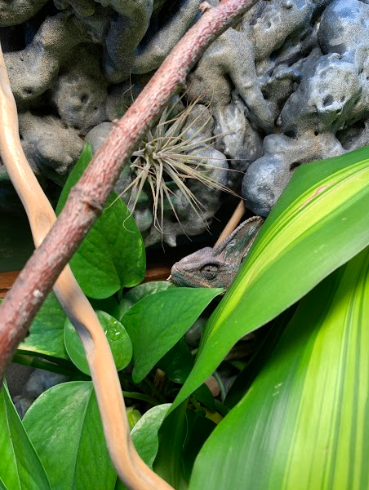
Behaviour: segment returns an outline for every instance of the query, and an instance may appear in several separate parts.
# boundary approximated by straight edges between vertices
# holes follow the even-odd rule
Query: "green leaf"
[[[119,320],[119,303],[115,298],[114,296],[106,299],[100,300],[90,299],[91,306],[92,306],[94,310],[101,310],[108,313],[112,316],[118,320]]]
[[[128,209],[121,199],[113,192],[109,198],[102,214],[85,238],[70,262],[72,270],[79,284],[87,296],[96,299],[105,299],[112,295],[123,287],[132,287],[142,281],[145,273],[145,250],[142,237]],[[65,203],[71,188],[77,183],[83,172],[88,165],[92,156],[91,145],[87,144],[80,158],[68,178],[61,195],[56,211],[59,214]]]
[[[366,249],[314,289],[301,303],[273,353],[246,395],[220,424],[205,444],[196,462],[190,486],[191,490],[235,489],[239,487],[239,482],[245,482],[254,490],[348,490],[364,490],[369,488],[369,445],[368,441],[369,415],[369,249]]]
[[[98,311],[96,313],[110,346],[117,370],[119,371],[128,365],[132,358],[132,342],[126,330],[120,322],[106,312]],[[77,368],[85,374],[90,375],[90,371],[82,343],[74,327],[68,318],[65,320],[64,335],[65,346],[69,356]]]
[[[201,447],[214,429],[216,425],[212,421],[206,418],[202,415],[186,408],[185,403],[175,411],[169,414],[162,424],[159,433],[159,450],[154,465],[155,472],[157,473],[177,490],[184,490],[188,488],[189,477],[191,474],[193,463]],[[214,489],[222,487],[214,486]]]
[[[50,486],[44,469],[37,454],[28,437],[9,395],[7,388],[3,386],[0,392],[0,452],[1,456],[0,461],[0,488],[4,488],[10,490],[50,490]]]
[[[197,288],[170,288],[166,290],[146,297],[133,306],[123,317],[122,322],[127,330],[133,345],[133,355],[134,367],[132,375],[134,382],[138,383],[144,378],[161,358],[174,346],[190,327],[214,297],[222,293],[223,289]]]
[[[163,356],[158,363],[158,368],[165,372],[168,378],[172,381],[178,383],[183,384],[194,366],[194,359],[184,339],[179,339],[181,340]]]
[[[185,474],[183,464],[183,451],[188,429],[186,414],[187,403],[183,403],[178,409],[168,415],[161,426],[159,434],[159,441],[160,441],[158,453],[155,462],[154,467],[154,471],[177,490],[187,490],[188,484],[185,478]]]
[[[301,166],[296,172],[268,218],[232,286],[210,319],[204,333],[195,366],[174,403],[172,409],[186,398],[213,372],[230,349],[241,337],[265,324],[299,299],[330,273],[362,250],[369,242],[369,215],[365,210],[369,209],[369,147],[342,156]]]
[[[64,346],[64,325],[66,316],[61,306],[54,293],[50,293],[43,304],[39,312],[32,323],[29,336],[18,346],[18,352],[25,354],[38,354],[41,356],[58,358],[63,359],[69,359]]]
[[[154,407],[146,412],[133,428],[131,432],[132,441],[139,455],[146,464],[152,469],[159,445],[158,437],[158,433],[166,414],[171,404],[162,404]],[[121,481],[117,482],[116,490],[126,490],[126,488]]]
[[[53,387],[42,394],[34,403],[27,412],[23,422],[29,436],[34,445],[49,476],[52,489],[80,489],[108,490],[114,489],[117,478],[107,451],[95,395],[91,382],[70,382]]]
[[[122,299],[119,305],[119,315],[118,319],[122,319],[125,313],[135,304],[146,297],[168,289],[169,288],[176,287],[168,281],[152,281],[147,283],[141,284],[133,288],[126,293]]]

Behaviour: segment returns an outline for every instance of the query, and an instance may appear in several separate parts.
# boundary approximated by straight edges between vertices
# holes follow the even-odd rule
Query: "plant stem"
[[[134,399],[145,401],[154,406],[161,404],[158,401],[151,397],[145,394],[135,392],[123,391],[123,395],[125,398],[129,398]]]
[[[65,375],[70,377],[74,379],[83,380],[90,380],[90,378],[79,371],[75,370],[70,370],[63,367],[59,365],[29,356],[27,356],[20,354],[15,354],[13,358],[12,362],[48,371]]]

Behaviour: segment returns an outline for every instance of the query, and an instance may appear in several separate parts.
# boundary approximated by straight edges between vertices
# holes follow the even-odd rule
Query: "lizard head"
[[[230,270],[229,264],[225,262],[218,256],[214,252],[214,248],[206,247],[184,258],[173,265],[171,272],[173,283],[179,286],[196,287],[208,287],[217,288],[219,287],[228,288],[234,276]]]
[[[173,283],[179,286],[196,287],[229,288],[244,258],[247,254],[254,240],[264,221],[261,217],[255,216],[242,223],[230,236],[214,248],[206,247],[184,258],[172,266],[171,274]]]

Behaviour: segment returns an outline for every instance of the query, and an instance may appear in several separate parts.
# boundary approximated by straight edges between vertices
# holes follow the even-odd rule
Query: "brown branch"
[[[0,308],[0,377],[2,377],[6,363],[10,360],[17,346],[23,339],[31,322],[57,278],[101,212],[105,202],[123,167],[128,161],[135,146],[176,91],[184,84],[189,71],[212,41],[245,12],[257,0],[223,0],[217,7],[207,11],[195,26],[191,28],[170,54],[134,103],[113,130],[98,151],[80,181],[72,190],[61,215],[38,249],[34,253],[19,276]]]
[[[58,276],[100,214],[107,198],[120,174],[123,167],[128,161],[135,146],[176,91],[184,85],[189,71],[211,42],[233,22],[238,19],[256,0],[223,0],[218,6],[207,11],[176,46],[141,93],[98,150],[91,163],[77,185],[72,190],[62,213],[42,244],[34,253],[19,276],[0,308],[0,377],[3,374],[6,362],[10,360],[17,346],[23,339],[31,322]]]
[[[108,342],[94,310],[80,288],[68,266],[66,266],[55,283],[54,290],[63,308],[79,334],[87,357],[98,403],[105,436],[110,455],[119,477],[128,488],[136,490],[170,490],[171,487],[142,462],[136,451],[132,442],[119,380]],[[0,47],[0,118],[2,122],[0,126],[0,145],[3,162],[20,197],[26,210],[31,227],[36,247],[40,244],[56,219],[55,214],[47,198],[29,166],[20,142],[16,107],[5,68],[2,52]],[[37,288],[32,295],[36,297],[42,294]]]

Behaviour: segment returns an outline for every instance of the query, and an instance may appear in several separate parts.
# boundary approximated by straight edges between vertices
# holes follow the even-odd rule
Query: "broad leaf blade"
[[[66,318],[64,311],[61,306],[54,293],[50,293],[33,322],[31,326],[29,336],[18,347],[19,352],[25,354],[39,354],[40,356],[53,357],[63,359],[69,359],[64,346],[64,325]]]
[[[107,490],[114,489],[116,481],[116,474],[114,470],[107,451],[96,400],[91,382],[69,382],[51,388],[39,397],[27,412],[23,422],[29,436],[34,445],[49,476],[52,489],[92,488],[96,490]]]
[[[10,490],[29,490],[33,489],[46,490],[50,490],[50,486],[44,469],[26,433],[8,393],[7,389],[4,385],[0,393],[0,452],[1,456],[0,463],[0,481],[3,485],[0,484],[0,488],[6,488]]]
[[[122,321],[121,320],[131,307],[146,297],[158,293],[156,292],[164,291],[170,288],[174,288],[175,287],[171,282],[167,281],[152,281],[145,283],[141,284],[131,289],[125,294],[120,302],[119,307],[118,320]]]
[[[111,193],[102,214],[85,238],[70,262],[72,270],[85,294],[93,299],[102,299],[107,298],[123,287],[132,287],[142,281],[145,271],[145,249],[141,235],[128,208],[115,193]],[[64,205],[71,189],[78,181],[91,159],[91,145],[87,144],[79,160],[69,176],[61,195],[56,212],[60,212]]]
[[[159,447],[158,432],[162,424],[166,414],[171,404],[163,404],[152,408],[144,414],[131,431],[132,440],[139,455],[146,464],[152,469],[154,460],[156,456]],[[123,490],[127,488],[122,482],[118,481],[117,483],[116,490]]]
[[[366,490],[369,486],[369,446],[368,442],[369,414],[369,251],[368,248],[314,289],[301,303],[274,352],[246,395],[217,428],[204,446],[196,462],[190,486],[191,490],[233,489],[239,487],[239,482],[245,482],[254,490],[348,490]]]
[[[97,311],[96,314],[109,344],[117,370],[121,370],[128,365],[132,358],[132,343],[126,330],[120,322],[106,312],[101,311]],[[64,340],[67,352],[70,358],[76,367],[85,374],[90,375],[90,370],[82,342],[76,330],[70,320],[66,319],[64,327]]]
[[[304,295],[330,273],[362,250],[369,242],[369,214],[363,210],[369,209],[369,147],[335,158],[302,166],[298,170],[268,218],[230,290],[210,319],[203,337],[195,367],[174,403],[173,408],[179,404],[214,371],[230,349],[241,337],[268,322]]]
[[[133,357],[134,367],[132,375],[134,382],[140,382],[163,356],[175,345],[191,326],[212,299],[221,293],[223,289],[193,288],[170,288],[166,290],[146,297],[133,306],[122,318],[122,323],[127,330],[133,345]]]

